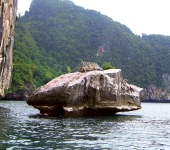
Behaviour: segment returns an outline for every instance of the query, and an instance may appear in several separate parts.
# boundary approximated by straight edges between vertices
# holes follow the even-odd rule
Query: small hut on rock
[[[83,62],[83,61],[79,64],[78,69],[79,72],[84,72],[96,70],[103,70],[97,63],[93,62]]]

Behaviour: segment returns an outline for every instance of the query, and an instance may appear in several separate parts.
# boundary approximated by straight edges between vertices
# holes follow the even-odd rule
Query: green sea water
[[[89,117],[68,117],[64,118],[50,117],[43,117],[39,115],[39,111],[29,106],[23,101],[0,101],[0,150],[28,150],[50,150],[63,149],[70,150],[75,149],[79,150],[84,149],[90,150],[94,149],[98,150],[103,149],[105,150],[110,149],[117,150],[148,149],[159,150],[170,150],[170,104],[156,103],[142,103],[142,109],[135,111],[123,113],[119,113],[115,115],[111,116]]]

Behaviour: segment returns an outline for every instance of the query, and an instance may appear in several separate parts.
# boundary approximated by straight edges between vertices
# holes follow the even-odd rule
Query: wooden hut
[[[93,62],[84,62],[82,61],[78,67],[78,71],[80,72],[84,72],[96,70],[103,70],[97,63]]]

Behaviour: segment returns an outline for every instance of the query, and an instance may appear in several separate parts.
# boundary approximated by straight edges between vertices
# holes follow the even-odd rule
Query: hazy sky
[[[110,17],[115,21],[117,21],[123,24],[124,24],[131,29],[134,34],[141,35],[142,33],[151,34],[157,34],[170,35],[170,16],[169,18],[170,12],[170,0],[72,0],[75,4],[83,7],[87,9],[91,9],[96,10]],[[21,12],[25,12],[25,10],[29,10],[29,6],[32,0],[18,0],[18,11]]]

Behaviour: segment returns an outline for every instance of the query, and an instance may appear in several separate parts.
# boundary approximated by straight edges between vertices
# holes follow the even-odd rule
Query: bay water
[[[62,118],[52,117],[43,117],[39,115],[39,111],[30,106],[27,105],[25,101],[0,101],[0,150],[46,150],[54,150],[63,149],[70,150],[74,149],[78,150],[85,149],[89,150],[94,149],[98,150],[102,149],[107,150],[107,149],[120,150],[134,150],[132,149],[141,150],[145,149],[150,150],[170,150],[170,103],[142,103],[142,109],[136,111],[120,113],[113,115],[109,116],[91,117],[66,117]]]

